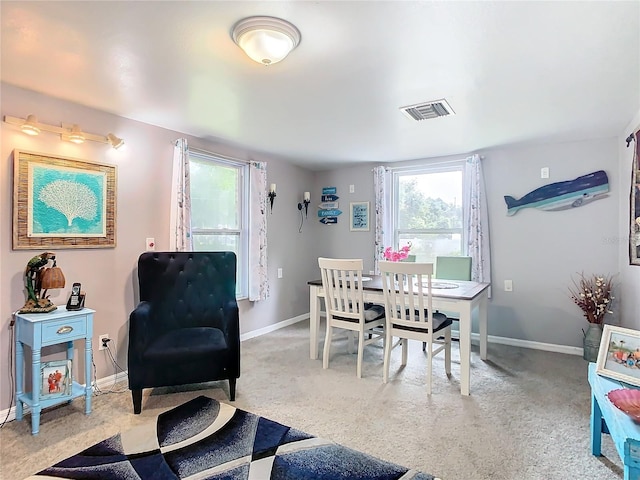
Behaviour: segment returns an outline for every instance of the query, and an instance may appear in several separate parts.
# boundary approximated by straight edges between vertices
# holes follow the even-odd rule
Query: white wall
[[[61,141],[58,136],[44,132],[35,138],[25,135],[15,127],[2,123],[0,154],[0,282],[0,371],[5,379],[9,371],[10,313],[17,310],[25,303],[23,273],[28,260],[44,250],[12,250],[12,206],[13,150],[17,149],[107,163],[117,165],[117,247],[107,249],[56,249],[58,266],[62,268],[67,282],[66,289],[50,291],[54,303],[65,304],[73,282],[80,281],[87,294],[87,306],[96,310],[93,343],[97,346],[98,335],[108,333],[114,340],[119,364],[126,368],[126,352],[128,344],[128,317],[136,302],[137,281],[136,264],[147,237],[155,237],[158,251],[168,249],[170,188],[173,141],[184,135],[41,95],[1,83],[1,114],[23,118],[34,113],[42,123],[56,125],[60,123],[78,123],[85,132],[105,135],[110,131],[125,139],[126,145],[117,151],[104,144],[89,142],[79,145]],[[273,211],[268,218],[268,268],[271,294],[269,299],[261,302],[240,301],[241,334],[308,313],[309,309],[307,281],[315,275],[314,258],[309,248],[312,238],[309,230],[298,233],[299,218],[297,204],[305,190],[311,190],[313,174],[288,162],[188,137],[190,145],[237,158],[262,160],[268,162],[268,183],[277,183],[278,189]],[[115,373],[105,353],[94,351],[98,379]],[[9,408],[11,391],[4,382],[0,394],[0,410]],[[63,354],[54,348],[43,352],[43,361],[58,358]],[[283,279],[276,279],[277,267],[283,267]],[[83,378],[82,365],[78,362],[77,378]]]
[[[489,309],[489,333],[496,336],[580,347],[586,321],[569,297],[567,289],[575,273],[620,273],[620,292],[615,316],[608,320],[640,329],[640,267],[628,265],[628,203],[631,157],[631,149],[624,148],[623,139],[640,125],[640,112],[619,137],[568,143],[490,149],[483,152],[492,236],[493,297]],[[128,316],[136,302],[136,262],[147,237],[155,237],[158,250],[168,249],[169,199],[173,140],[184,135],[2,84],[2,115],[23,117],[32,112],[44,123],[79,123],[86,132],[105,134],[110,131],[125,139],[126,146],[118,152],[105,145],[90,142],[77,146],[46,133],[32,138],[3,123],[0,130],[0,319],[0,372],[9,372],[10,313],[24,305],[25,297],[22,274],[27,261],[40,250],[12,250],[11,209],[14,148],[118,165],[117,247],[113,249],[79,249],[57,250],[58,262],[67,279],[67,287],[51,295],[58,304],[66,302],[72,281],[80,281],[87,292],[87,305],[95,309],[94,345],[99,334],[108,333],[114,338],[119,364],[126,366]],[[321,255],[364,258],[366,271],[373,268],[373,164],[313,173],[282,160],[187,136],[191,145],[225,155],[268,161],[268,183],[278,184],[273,213],[268,216],[270,298],[263,302],[240,301],[241,333],[247,333],[309,312],[307,280],[320,277],[316,258]],[[553,213],[527,209],[507,218],[503,195],[519,197],[544,184],[571,178],[603,168],[610,180],[610,196],[576,209]],[[321,225],[316,213],[322,187],[337,186],[342,214],[337,225]],[[371,201],[371,231],[350,233],[348,223],[350,201]],[[305,191],[311,191],[310,213],[299,233],[300,216],[296,206]],[[94,352],[98,379],[114,373],[103,352]],[[6,383],[0,392],[0,411],[11,404]],[[506,278],[513,280],[514,292],[505,292],[500,288]],[[540,179],[540,167],[550,167],[551,179]],[[58,358],[63,352],[46,353],[42,360]],[[277,268],[283,268],[283,279],[276,279]],[[356,190],[348,194],[351,183]]]
[[[489,335],[568,346],[582,347],[583,329],[588,325],[579,308],[569,299],[568,288],[577,273],[617,273],[620,245],[618,241],[618,221],[619,197],[628,187],[621,188],[618,164],[618,138],[610,138],[578,142],[492,149],[480,153],[484,156],[483,165],[488,198],[491,237],[493,294],[489,309]],[[343,212],[337,226],[314,225],[320,245],[319,254],[330,256],[357,256],[365,259],[365,269],[373,269],[373,233],[350,232],[348,225],[348,201],[373,201],[373,186],[372,165],[318,173],[315,179],[315,191],[324,186],[337,186]],[[555,212],[525,209],[507,218],[504,194],[519,198],[544,184],[571,179],[601,169],[607,172],[610,185],[609,196],[578,208]],[[513,280],[513,292],[505,292],[502,287],[505,279]],[[550,179],[540,179],[540,168],[550,167]],[[348,194],[348,184],[356,184],[356,195]],[[608,320],[616,323],[619,312]],[[448,157],[431,161],[452,160]],[[401,162],[396,166],[416,162]]]
[[[621,312],[624,326],[635,329],[640,330],[640,290],[640,265],[629,265],[629,253],[628,249],[630,220],[629,207],[630,183],[632,168],[634,141],[627,149],[625,140],[629,134],[634,133],[640,129],[640,111],[638,111],[634,118],[620,135],[618,143],[620,164],[619,169],[623,187],[619,197],[619,221],[620,229],[619,233],[620,245],[619,256]]]

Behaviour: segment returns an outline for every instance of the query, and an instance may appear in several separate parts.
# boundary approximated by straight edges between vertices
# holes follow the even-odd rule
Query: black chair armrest
[[[139,359],[151,340],[150,334],[153,330],[151,319],[151,303],[146,301],[141,301],[131,313],[129,320],[129,350],[128,355],[130,359],[134,358]],[[135,338],[135,343],[130,340]]]

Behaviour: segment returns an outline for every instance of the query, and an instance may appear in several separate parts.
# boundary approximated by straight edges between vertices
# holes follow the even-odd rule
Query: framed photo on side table
[[[53,361],[42,363],[41,368],[41,388],[40,397],[43,398],[67,395],[71,393],[72,378],[71,374],[72,360],[61,360],[59,361]]]
[[[640,386],[640,331],[605,324],[600,344],[596,366],[596,373],[603,376],[619,380],[632,385]]]
[[[369,222],[369,202],[350,202],[350,231],[370,231]]]

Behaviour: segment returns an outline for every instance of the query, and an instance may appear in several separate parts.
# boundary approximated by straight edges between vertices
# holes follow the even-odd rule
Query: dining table
[[[461,395],[470,396],[471,345],[472,329],[472,312],[477,311],[478,317],[480,359],[487,360],[487,352],[488,321],[487,316],[490,283],[454,280],[444,280],[432,279],[432,309],[457,314],[459,319],[460,380]],[[310,292],[310,359],[318,359],[320,331],[321,300],[325,297],[321,279],[308,281]],[[382,285],[382,277],[378,275],[363,276],[364,294],[364,301],[373,303],[384,304],[384,295]]]

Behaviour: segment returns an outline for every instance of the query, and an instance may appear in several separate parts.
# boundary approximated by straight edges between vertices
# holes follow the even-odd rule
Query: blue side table
[[[601,434],[606,432],[610,434],[619,455],[624,465],[624,480],[640,480],[640,426],[633,421],[630,417],[613,405],[606,395],[609,391],[621,388],[636,388],[626,384],[621,385],[621,382],[597,375],[595,363],[589,363],[588,381],[591,386],[592,399],[590,423],[591,429],[591,445],[592,455],[601,456]]]
[[[93,332],[93,318],[95,311],[88,308],[76,311],[67,311],[64,305],[52,312],[41,314],[16,314],[15,318],[16,402],[16,420],[22,420],[24,405],[29,406],[31,410],[32,424],[32,434],[37,435],[39,431],[40,415],[42,409],[61,403],[68,402],[77,397],[85,396],[85,414],[89,415],[91,411],[91,398],[92,394],[91,379],[92,352],[91,347],[91,340]],[[67,347],[67,360],[73,360],[73,342],[80,339],[85,339],[85,386],[73,380],[69,393],[49,398],[40,398],[40,390],[42,385],[41,370],[41,349],[48,346],[66,343]],[[31,366],[32,384],[30,392],[25,392],[25,368],[24,345],[30,346],[32,351]],[[75,371],[74,365],[71,372]]]

